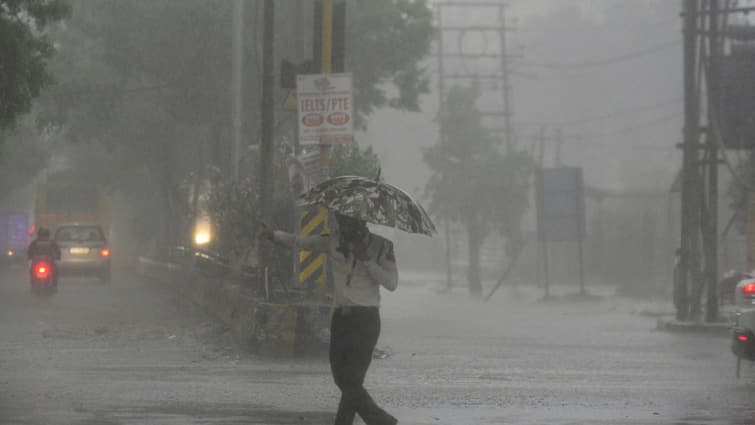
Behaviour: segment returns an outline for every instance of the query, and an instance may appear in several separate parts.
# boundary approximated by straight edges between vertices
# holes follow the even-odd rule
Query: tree
[[[479,296],[482,290],[480,271],[480,250],[488,233],[497,229],[507,240],[510,252],[521,248],[520,222],[528,206],[528,196],[532,166],[532,161],[526,153],[510,150],[501,154],[498,141],[482,124],[482,116],[476,105],[480,93],[476,84],[469,87],[454,87],[450,89],[446,99],[446,107],[439,117],[441,132],[444,136],[438,143],[423,152],[424,159],[433,172],[426,189],[431,199],[429,207],[431,213],[439,217],[460,222],[464,225],[468,239],[469,266],[468,277],[470,293]]]
[[[66,139],[73,142],[93,141],[107,146],[118,160],[111,169],[130,180],[137,173],[161,194],[152,198],[163,203],[160,220],[164,225],[163,242],[170,244],[180,239],[180,216],[191,213],[181,183],[191,173],[213,164],[223,170],[228,170],[230,137],[230,88],[232,2],[217,0],[102,0],[95,2],[72,0],[74,14],[68,26],[54,35],[65,53],[55,64],[62,82],[49,93],[45,118],[61,128]],[[427,90],[427,79],[418,63],[429,50],[433,35],[431,14],[425,1],[361,0],[349,3],[350,28],[357,29],[347,54],[350,70],[355,74],[355,97],[360,116],[364,118],[376,107],[416,108],[419,95]],[[246,8],[245,63],[244,139],[248,145],[257,144],[259,132],[260,63],[259,8]],[[291,115],[278,114],[277,135],[291,134],[296,121]],[[290,45],[291,34],[277,33],[276,38],[276,56],[286,57],[280,46]],[[285,159],[276,151],[275,164],[282,164]],[[283,20],[286,4],[282,4],[278,19]],[[255,176],[252,161],[245,171]],[[276,177],[286,184],[285,173]]]
[[[419,95],[429,92],[429,81],[419,61],[428,53],[435,34],[432,12],[425,0],[358,0],[348,2],[350,20],[347,37],[353,48],[347,52],[349,70],[353,72],[355,89],[355,103],[362,126],[366,124],[366,119],[376,108],[389,107],[410,111],[419,111]]]
[[[39,130],[35,122],[35,114],[32,114],[19,118],[11,131],[6,131],[6,143],[0,143],[0,200],[4,199],[15,190],[22,187],[32,180],[47,164],[53,143],[51,135]]]
[[[378,157],[373,151],[371,145],[361,150],[358,144],[355,143],[350,145],[344,145],[334,146],[331,151],[330,175],[334,177],[346,175],[353,175],[371,178],[375,178],[378,174],[380,170],[380,165]]]
[[[0,0],[0,130],[8,127],[15,123],[18,116],[28,113],[31,109],[33,99],[39,96],[42,88],[50,84],[52,79],[46,64],[55,51],[52,42],[44,32],[49,25],[65,17],[69,10],[67,4],[62,0]]]

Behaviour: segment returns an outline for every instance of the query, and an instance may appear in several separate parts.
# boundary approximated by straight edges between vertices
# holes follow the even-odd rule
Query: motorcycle
[[[31,262],[30,269],[30,282],[32,293],[39,296],[47,296],[57,291],[57,274],[54,261],[50,256],[42,256],[40,257],[34,257]]]
[[[736,308],[734,324],[732,331],[732,344],[731,348],[737,359],[736,364],[736,376],[740,379],[741,371],[741,364],[742,360],[747,360],[751,362],[755,362],[755,278],[750,278],[742,280],[738,283],[735,289],[735,302]]]

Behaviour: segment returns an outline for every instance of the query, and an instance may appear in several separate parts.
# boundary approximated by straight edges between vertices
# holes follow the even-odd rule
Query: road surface
[[[755,424],[755,370],[746,366],[744,379],[734,379],[734,362],[726,339],[697,335],[670,334],[654,331],[654,319],[631,313],[638,308],[632,302],[611,297],[593,302],[537,302],[535,292],[503,290],[489,303],[475,302],[462,293],[439,295],[409,275],[397,292],[383,295],[383,332],[379,346],[391,356],[374,361],[366,382],[375,399],[405,424],[465,425],[496,424]],[[235,351],[222,328],[178,302],[169,291],[132,277],[117,276],[110,286],[87,280],[62,281],[59,293],[48,299],[36,299],[29,293],[21,270],[0,273],[0,423],[25,425],[228,424],[331,424],[338,397],[325,360],[263,360]]]

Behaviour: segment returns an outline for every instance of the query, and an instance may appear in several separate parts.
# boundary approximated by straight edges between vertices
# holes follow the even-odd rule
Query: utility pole
[[[580,219],[578,237],[578,264],[580,288],[579,295],[587,295],[585,288],[585,278],[584,255],[584,251],[585,225],[584,220]],[[580,217],[584,218],[585,214],[584,207],[585,209],[584,197],[580,197],[579,202]],[[582,171],[580,168],[580,172],[579,185],[580,183],[579,193],[584,194],[584,179],[582,175]],[[558,134],[560,139],[561,134],[560,129]]]
[[[345,65],[345,46],[346,2],[335,4],[334,0],[323,0],[315,5],[315,37],[313,37],[313,61],[320,66],[319,73],[324,74],[329,74],[333,72],[343,72]],[[302,251],[299,254],[299,282],[307,288],[309,295],[316,284],[319,289],[319,295],[321,299],[325,297],[327,290],[332,287],[332,274],[327,255]],[[305,236],[318,235],[326,232],[330,225],[329,221],[330,217],[327,210],[321,207],[309,209],[301,214],[300,235]],[[319,144],[320,178],[315,180],[327,178],[330,165],[331,153],[330,145]]]
[[[710,322],[718,320],[718,178],[719,156],[718,145],[721,135],[720,130],[719,111],[721,110],[720,93],[721,38],[719,24],[719,1],[711,0],[708,4],[709,37],[707,81],[707,93],[708,105],[707,109],[709,130],[707,134],[708,182],[706,239],[706,261],[705,259],[707,286],[706,321]]]
[[[751,100],[752,96],[747,84],[740,84],[739,79],[752,79],[750,65],[740,61],[743,54],[749,57],[752,47],[752,25],[728,25],[729,14],[755,12],[754,6],[731,7],[732,2],[717,0],[683,0],[684,38],[684,90],[685,110],[682,181],[680,265],[674,284],[674,298],[678,320],[699,319],[702,308],[702,295],[707,292],[705,321],[718,321],[718,207],[719,161],[728,159],[720,146],[730,149],[751,149],[752,124],[741,125],[741,121],[748,121],[750,106],[741,106],[739,102]],[[727,39],[737,41],[727,56],[727,79],[723,77],[724,44]],[[700,127],[701,101],[705,95],[706,128]],[[701,142],[701,134],[706,135]]]
[[[322,0],[322,28],[321,61],[321,70],[322,74],[328,74],[332,72],[332,54],[333,32],[333,0]],[[322,176],[327,175],[330,163],[330,146],[321,144],[320,147]]]
[[[440,111],[442,116],[445,99],[447,81],[484,81],[495,83],[499,89],[500,100],[494,110],[483,111],[483,114],[496,120],[497,126],[488,129],[493,132],[501,133],[507,149],[515,144],[512,120],[513,116],[510,59],[516,57],[508,53],[506,46],[507,39],[506,32],[512,30],[505,22],[505,3],[492,1],[450,1],[434,2],[435,7],[437,32],[437,55],[438,62]],[[491,36],[498,36],[499,44],[497,51],[483,52],[464,52],[464,37],[472,33],[478,33],[485,39]],[[444,20],[445,11],[459,20],[458,16],[468,16],[473,11],[480,11],[490,17],[497,17],[497,23],[481,25],[475,21],[464,24],[447,24]],[[486,60],[491,69],[485,72],[457,72],[458,68],[463,68],[463,61],[475,61]],[[446,36],[456,36],[456,43],[450,42]]]
[[[492,1],[470,1],[447,0],[434,3],[437,32],[436,44],[437,50],[435,54],[438,65],[439,139],[441,145],[448,143],[443,120],[446,114],[446,98],[447,86],[453,85],[453,81],[485,81],[496,84],[499,89],[500,101],[496,102],[495,110],[482,112],[483,114],[496,120],[497,128],[490,128],[491,131],[501,133],[507,149],[511,149],[515,144],[512,120],[513,110],[511,103],[510,64],[511,55],[506,50],[506,31],[510,31],[505,22],[505,3]],[[479,33],[486,40],[493,35],[499,37],[499,45],[497,51],[489,52],[465,52],[463,40],[469,33]],[[458,16],[469,16],[469,12],[481,11],[493,19],[497,18],[497,22],[481,25],[477,22],[446,24],[444,15],[449,12],[454,21],[459,21]],[[457,72],[465,60],[487,60],[490,67],[489,72]],[[446,279],[449,290],[452,284],[452,276],[450,226],[446,220]],[[449,37],[456,36],[456,43]]]
[[[232,49],[232,82],[231,86],[232,108],[232,119],[233,133],[230,160],[231,164],[231,175],[233,180],[238,180],[239,176],[239,165],[241,154],[242,127],[243,91],[243,60],[244,6],[244,0],[234,0],[233,7],[233,20],[232,24],[233,28]]]
[[[261,139],[259,153],[259,199],[258,216],[264,222],[270,223],[272,207],[272,173],[274,134],[274,91],[275,87],[273,74],[275,23],[274,0],[265,0],[263,7],[263,62],[262,66],[263,80],[261,107]],[[269,265],[268,261],[269,257],[267,249],[258,249],[259,264],[263,267],[264,272]],[[265,276],[268,273],[260,273]]]
[[[438,31],[437,34],[438,62],[439,77],[438,80],[438,90],[439,96],[438,100],[439,106],[440,125],[439,138],[442,145],[446,143],[446,135],[442,121],[445,116],[445,105],[446,101],[445,96],[444,59],[442,52],[444,51],[444,35],[443,31]],[[449,220],[445,218],[444,222],[445,230],[446,248],[445,252],[446,260],[446,288],[450,293],[453,283],[452,254],[450,228]],[[436,5],[436,26],[441,29],[443,24],[442,19],[441,6]]]
[[[697,87],[697,48],[698,0],[684,0],[684,7],[684,105],[684,129],[681,210],[682,214],[681,227],[681,245],[680,268],[678,280],[675,285],[675,296],[677,311],[676,316],[678,320],[687,320],[690,314],[689,291],[690,283],[694,289],[698,286],[700,257],[699,252],[699,221],[700,207],[697,194],[699,181],[697,168],[699,159],[698,151],[699,145],[699,105]]]
[[[541,125],[538,139],[539,143],[537,179],[537,183],[539,187],[535,188],[535,193],[537,197],[542,197],[542,179],[545,157],[546,131],[546,127]],[[548,244],[545,238],[538,233],[540,249],[540,258],[542,259],[542,263],[544,275],[544,288],[545,292],[544,299],[549,297],[550,282],[549,277],[549,257]],[[542,208],[538,208],[538,229],[542,228],[542,224],[544,220],[542,216]],[[539,203],[543,203],[543,198],[535,200]]]
[[[498,10],[501,27],[499,31],[500,54],[501,60],[501,78],[502,88],[501,93],[502,97],[503,109],[504,126],[503,130],[504,134],[504,139],[507,149],[511,150],[514,145],[514,137],[512,121],[513,115],[513,110],[511,104],[511,92],[510,75],[509,56],[507,51],[506,40],[505,6],[500,6]]]

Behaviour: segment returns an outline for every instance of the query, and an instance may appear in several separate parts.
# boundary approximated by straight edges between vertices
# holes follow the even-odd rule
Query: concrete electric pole
[[[233,29],[232,48],[232,82],[231,86],[232,110],[232,142],[230,160],[231,175],[233,180],[238,180],[239,176],[239,165],[241,154],[242,127],[243,91],[243,64],[244,4],[244,0],[234,0],[233,7],[233,18],[232,25]]]

